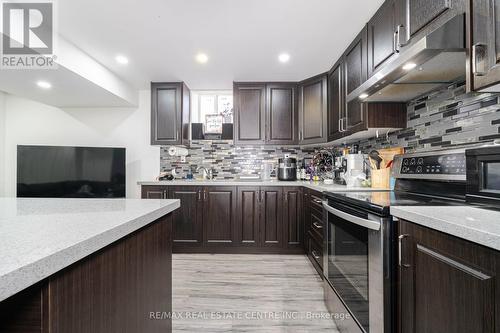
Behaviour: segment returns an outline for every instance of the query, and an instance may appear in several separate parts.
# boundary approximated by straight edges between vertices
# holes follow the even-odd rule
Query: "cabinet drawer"
[[[323,273],[323,251],[322,246],[319,245],[314,239],[314,238],[309,237],[308,239],[308,243],[307,254],[311,262],[321,277],[323,276],[322,271]]]
[[[317,218],[315,215],[311,215],[311,223],[309,231],[315,235],[315,237],[317,240],[322,242],[323,240],[323,231],[324,225],[322,220]]]

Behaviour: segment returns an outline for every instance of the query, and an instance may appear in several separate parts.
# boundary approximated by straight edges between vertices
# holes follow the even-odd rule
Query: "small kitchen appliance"
[[[278,163],[278,180],[283,181],[294,181],[296,180],[297,168],[297,163],[295,158],[291,158],[287,156],[283,157],[285,158],[279,158]]]
[[[345,156],[346,160],[346,171],[344,175],[344,178],[346,182],[347,186],[351,187],[356,186],[360,186],[362,180],[366,179],[365,166],[365,162],[366,156],[363,154],[349,154]]]
[[[467,150],[466,155],[467,183],[467,192],[466,197],[468,202],[472,202],[474,203],[500,205],[500,145],[492,145],[473,149]]]

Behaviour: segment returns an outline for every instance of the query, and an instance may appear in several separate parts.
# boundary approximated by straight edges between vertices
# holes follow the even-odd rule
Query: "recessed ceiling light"
[[[195,58],[197,62],[203,64],[208,62],[208,56],[204,53],[201,53],[197,54]]]
[[[283,54],[280,54],[278,58],[280,62],[285,63],[287,63],[290,59],[290,55],[286,53],[281,53]]]
[[[52,87],[51,83],[50,83],[46,81],[37,81],[37,86],[43,89],[50,89]]]
[[[116,62],[122,65],[124,65],[128,64],[129,61],[128,58],[122,55],[117,55],[115,58]]]
[[[402,70],[408,70],[406,71],[414,69],[417,65],[414,63],[409,63],[405,64],[402,68],[404,69]]]
[[[369,95],[365,93],[362,94],[358,97],[361,99],[366,99]]]

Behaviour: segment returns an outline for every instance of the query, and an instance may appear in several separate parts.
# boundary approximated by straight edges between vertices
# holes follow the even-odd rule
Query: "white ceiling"
[[[183,80],[193,89],[231,89],[233,80],[248,81],[252,80],[291,81],[300,80],[328,70],[384,0],[142,0],[65,0],[57,2],[59,34],[70,41],[137,88],[147,88],[150,81]],[[194,57],[199,52],[205,52],[209,57],[208,63],[203,65],[196,63]],[[126,66],[116,64],[114,59],[117,54],[125,54],[131,62]],[[290,62],[286,64],[279,63],[277,57],[282,51],[291,54]]]

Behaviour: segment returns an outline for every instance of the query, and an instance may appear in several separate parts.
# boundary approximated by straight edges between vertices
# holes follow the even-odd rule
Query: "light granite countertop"
[[[390,209],[392,215],[402,219],[476,243],[496,250],[500,250],[500,211],[486,209],[478,207],[464,205],[462,206],[393,206]]]
[[[180,200],[103,199],[56,199],[0,198],[0,301],[9,297],[133,232],[180,207]]]
[[[299,181],[281,181],[277,180],[259,181],[226,180],[174,180],[172,181],[139,181],[137,185],[153,185],[176,186],[183,186],[187,185],[200,186],[296,186],[300,186],[312,189],[321,192],[327,191],[334,192],[357,191],[379,191],[388,190],[390,189],[385,189],[361,187],[348,187],[344,185],[340,185],[336,184],[328,185],[321,182]]]

